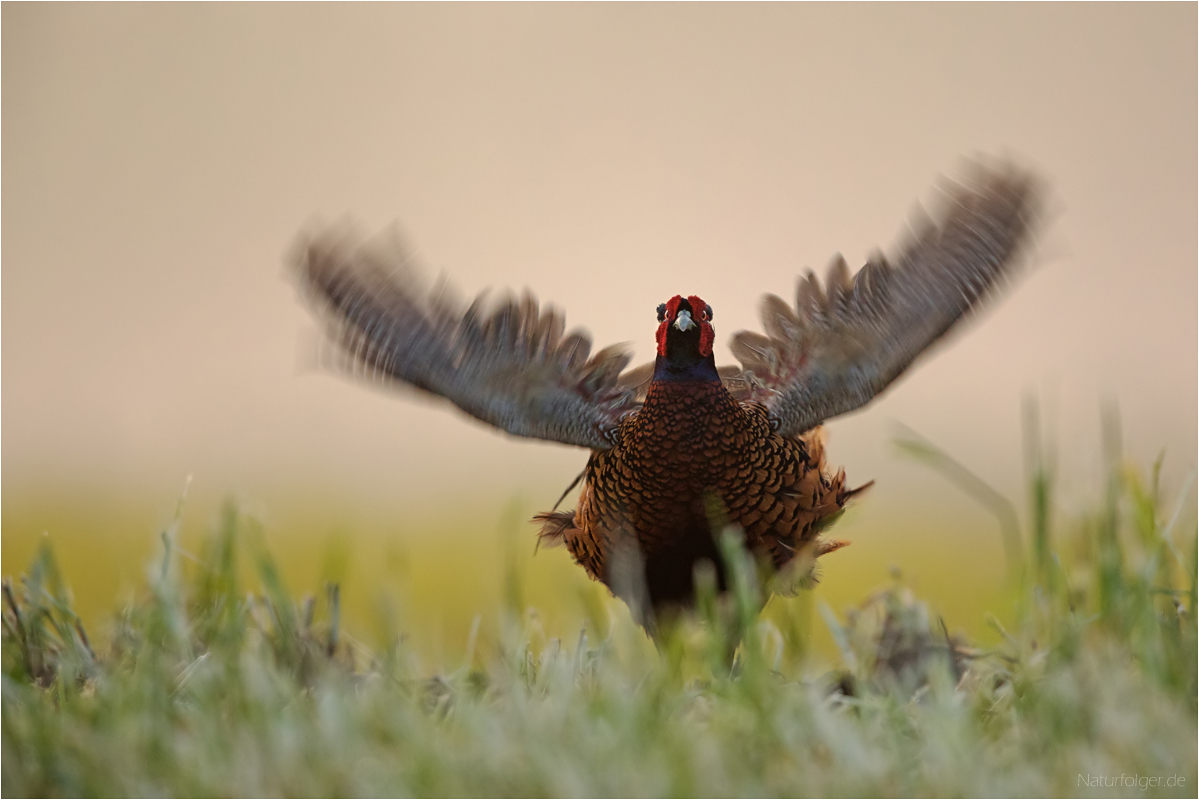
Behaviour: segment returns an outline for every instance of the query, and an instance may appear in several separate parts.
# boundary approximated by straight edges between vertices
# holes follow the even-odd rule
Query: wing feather
[[[621,417],[639,407],[636,387],[620,380],[630,357],[624,345],[611,346],[591,355],[591,339],[581,331],[566,333],[564,316],[552,307],[541,307],[531,292],[490,303],[484,293],[463,309],[444,285],[432,293],[423,291],[406,252],[396,242],[389,248],[370,243],[342,228],[330,227],[303,239],[293,260],[301,292],[324,319],[330,339],[335,344],[334,365],[376,383],[406,385],[445,398],[470,415],[514,435],[544,439],[599,450],[608,448]]]
[[[840,255],[833,259],[823,286],[810,270],[798,283],[794,309],[773,294],[763,298],[761,314],[766,335],[745,331],[735,334],[730,348],[741,363],[742,374],[725,376],[738,399],[764,403],[784,435],[798,435],[827,419],[861,407],[885,389],[918,357],[1009,277],[1027,245],[1040,208],[1041,187],[1034,175],[1010,165],[976,165],[968,178],[947,188],[947,204],[937,221],[921,210],[911,221],[911,234],[893,266],[880,254],[872,255],[854,277]]]

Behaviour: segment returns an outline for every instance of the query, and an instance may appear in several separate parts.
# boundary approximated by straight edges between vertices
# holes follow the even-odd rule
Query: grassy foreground
[[[1069,526],[1051,526],[1049,475],[1036,472],[1027,555],[1012,541],[1012,590],[1019,622],[986,652],[948,635],[936,616],[899,584],[868,599],[842,621],[823,611],[842,652],[840,669],[820,675],[805,656],[804,625],[782,626],[758,617],[761,595],[752,567],[730,537],[725,550],[738,580],[729,603],[705,599],[695,620],[674,631],[656,651],[627,620],[565,644],[538,634],[535,613],[513,608],[501,641],[473,643],[457,672],[425,674],[399,638],[386,652],[369,653],[339,629],[337,588],[297,601],[284,589],[270,556],[232,510],[199,554],[181,559],[169,531],[142,598],[122,612],[110,643],[90,643],[47,546],[17,584],[4,583],[2,741],[3,795],[392,795],[695,795],[1192,796],[1196,795],[1196,547],[1194,531],[1175,531],[1178,514],[1161,507],[1155,483],[1114,468],[1101,509]],[[254,592],[240,576],[255,572]]]

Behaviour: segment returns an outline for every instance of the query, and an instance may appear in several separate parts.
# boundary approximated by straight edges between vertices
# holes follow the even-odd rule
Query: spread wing
[[[934,221],[926,216],[914,222],[912,235],[892,266],[879,254],[851,278],[844,259],[835,258],[823,289],[811,270],[799,284],[794,308],[773,294],[764,297],[761,314],[766,333],[738,332],[730,344],[743,369],[739,376],[726,376],[726,383],[739,399],[764,402],[783,435],[798,435],[827,419],[861,407],[885,389],[917,358],[1010,275],[1029,239],[1040,205],[1040,186],[1034,176],[1015,167],[974,164],[970,177],[946,188],[946,206]]]
[[[484,294],[464,309],[444,291],[423,291],[407,255],[397,242],[383,248],[334,226],[302,240],[293,259],[302,294],[324,320],[330,339],[336,344],[335,366],[377,383],[404,384],[447,399],[467,413],[508,433],[596,449],[608,449],[621,417],[639,407],[635,389],[619,379],[630,358],[623,346],[609,347],[591,356],[590,336],[576,330],[564,335],[564,317],[552,307],[541,307],[530,293],[489,305]]]

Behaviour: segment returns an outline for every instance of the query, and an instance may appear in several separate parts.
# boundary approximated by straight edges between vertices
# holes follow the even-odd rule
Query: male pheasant
[[[698,296],[676,296],[657,307],[656,362],[624,373],[630,357],[620,346],[590,355],[590,339],[581,332],[564,333],[564,318],[552,308],[541,309],[530,293],[488,309],[482,295],[464,310],[444,295],[419,292],[405,256],[373,247],[336,228],[305,239],[295,258],[302,291],[325,317],[342,368],[374,380],[405,384],[451,401],[463,411],[508,433],[590,448],[577,511],[539,514],[542,541],[564,545],[585,571],[632,605],[644,625],[693,600],[696,564],[710,560],[723,591],[724,574],[715,539],[719,527],[731,523],[744,531],[746,546],[774,569],[809,570],[814,559],[843,545],[821,535],[855,491],[847,488],[843,471],[827,471],[819,424],[868,403],[1008,275],[1026,247],[1039,205],[1038,180],[1012,165],[979,165],[964,180],[945,188],[946,204],[936,221],[924,216],[893,264],[876,255],[852,278],[843,259],[835,257],[823,289],[811,271],[800,281],[794,307],[770,294],[762,301],[765,335],[741,331],[730,342],[740,367],[715,367],[713,308]]]

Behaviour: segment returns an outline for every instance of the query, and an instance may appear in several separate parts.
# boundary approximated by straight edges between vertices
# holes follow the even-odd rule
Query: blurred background
[[[913,206],[971,153],[1010,155],[1041,171],[1052,185],[1054,215],[1031,266],[1004,296],[868,408],[828,425],[828,454],[855,482],[878,481],[837,530],[854,545],[827,558],[813,601],[840,611],[900,571],[956,630],[981,631],[983,612],[1002,606],[1003,552],[996,518],[940,475],[900,454],[893,444],[901,423],[930,439],[1023,509],[1027,493],[1021,406],[1033,398],[1054,453],[1062,509],[1087,508],[1102,491],[1100,405],[1119,407],[1126,456],[1147,465],[1163,453],[1163,494],[1174,503],[1196,466],[1197,11],[1194,5],[419,4],[4,4],[2,12],[3,280],[3,574],[18,575],[42,541],[53,542],[86,622],[100,627],[140,586],[190,477],[179,537],[186,550],[217,524],[226,498],[259,526],[296,594],[340,580],[352,628],[368,641],[397,617],[431,659],[452,659],[475,616],[492,626],[508,574],[550,630],[574,637],[585,608],[604,596],[560,550],[534,553],[533,512],[548,509],[585,463],[586,452],[502,436],[442,405],[346,383],[311,367],[318,332],[285,273],[284,257],[305,224],[346,217],[370,231],[398,222],[431,276],[443,272],[466,294],[491,286],[532,289],[603,343],[633,342],[639,363],[652,358],[656,304],[676,293],[704,295],[717,308],[718,362],[732,360],[723,342],[736,329],[755,326],[762,293],[793,294],[796,276],[841,251],[855,268],[873,248],[894,245]]]

